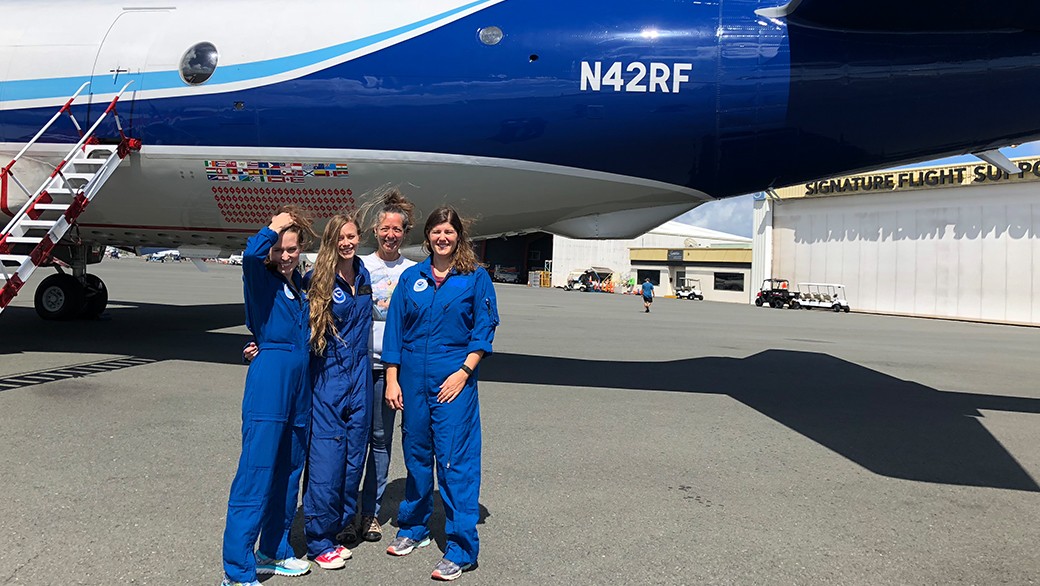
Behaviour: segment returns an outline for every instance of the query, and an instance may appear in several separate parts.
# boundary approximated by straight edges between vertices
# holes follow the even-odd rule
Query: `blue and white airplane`
[[[578,238],[629,238],[708,201],[841,173],[997,148],[1040,138],[1040,4],[1032,0],[689,0],[614,0],[547,2],[540,0],[311,0],[305,3],[206,0],[0,1],[0,158],[13,156],[84,82],[91,85],[70,109],[80,120],[93,121],[125,83],[131,83],[118,108],[124,131],[144,145],[113,173],[78,222],[78,244],[236,250],[284,202],[304,203],[320,218],[359,204],[363,195],[396,184],[425,211],[447,201],[478,219],[477,237],[542,230]],[[72,125],[54,124],[20,166],[22,179],[44,178],[79,136]],[[26,200],[8,188],[0,199],[0,210],[11,215]]]

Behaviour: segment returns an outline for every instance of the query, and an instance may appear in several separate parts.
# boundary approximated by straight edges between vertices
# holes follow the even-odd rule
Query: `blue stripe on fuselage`
[[[399,35],[403,35],[488,2],[488,0],[477,0],[468,4],[413,23],[363,38],[300,54],[244,64],[218,67],[206,85],[207,88],[222,84],[255,81],[300,70],[382,42]],[[63,101],[81,85],[91,80],[90,75],[59,78],[3,81],[3,100],[8,102],[39,99],[52,99]],[[183,82],[178,71],[159,71],[124,75],[127,81],[134,80],[130,90],[163,90],[183,88],[187,94],[192,89]]]

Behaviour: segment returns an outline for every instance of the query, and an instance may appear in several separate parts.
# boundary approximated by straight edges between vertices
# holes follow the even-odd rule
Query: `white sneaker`
[[[256,555],[256,560],[257,564],[256,571],[258,575],[271,574],[292,577],[301,576],[309,572],[310,568],[310,562],[293,557],[278,560],[266,557],[258,552]]]

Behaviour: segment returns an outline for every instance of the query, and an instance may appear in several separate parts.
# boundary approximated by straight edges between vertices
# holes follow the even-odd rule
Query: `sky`
[[[753,203],[752,194],[713,201],[702,205],[675,219],[679,222],[747,237],[752,237],[753,213]],[[1009,147],[1000,150],[1010,158],[1032,156],[1040,156],[1040,142],[1032,142],[1013,148]],[[908,166],[913,167],[948,164],[977,162],[981,160],[971,155],[958,156],[918,163]]]

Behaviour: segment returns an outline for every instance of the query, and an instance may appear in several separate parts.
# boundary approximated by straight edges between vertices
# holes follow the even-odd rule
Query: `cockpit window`
[[[180,74],[185,83],[192,85],[199,85],[207,81],[215,71],[219,55],[215,46],[207,41],[195,45],[185,52],[180,63]]]

